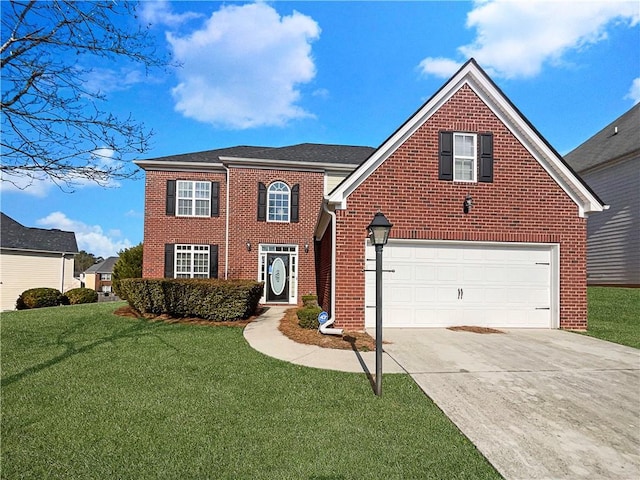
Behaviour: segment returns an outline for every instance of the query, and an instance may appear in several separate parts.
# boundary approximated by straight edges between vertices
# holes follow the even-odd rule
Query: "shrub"
[[[124,249],[118,252],[118,259],[114,265],[112,275],[112,287],[115,294],[126,300],[125,294],[120,287],[121,280],[128,278],[142,278],[143,244],[141,243],[136,246],[126,249]]]
[[[303,295],[302,298],[303,306],[306,307],[317,307],[318,305],[317,299],[317,295],[311,294],[307,294],[309,295]]]
[[[98,301],[98,294],[95,290],[88,288],[76,288],[70,290],[65,293],[65,295],[68,299],[71,305],[91,303],[94,303]]]
[[[318,306],[307,306],[302,308],[297,311],[298,321],[299,325],[303,328],[310,329],[316,329],[319,327],[318,316],[323,310]]]
[[[69,303],[68,299],[59,290],[52,288],[43,288],[35,288],[24,291],[18,298],[16,302],[16,309],[20,310],[56,306]]]
[[[191,279],[149,279],[129,278],[120,280],[120,289],[130,306],[139,312],[157,315],[167,314],[173,317],[197,317],[214,321],[230,321],[247,318],[255,313],[263,291],[263,283],[259,282],[243,280]]]

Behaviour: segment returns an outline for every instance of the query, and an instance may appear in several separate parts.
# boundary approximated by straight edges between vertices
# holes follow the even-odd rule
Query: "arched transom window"
[[[268,187],[268,216],[267,220],[271,222],[289,222],[290,218],[290,190],[287,184],[277,180]]]

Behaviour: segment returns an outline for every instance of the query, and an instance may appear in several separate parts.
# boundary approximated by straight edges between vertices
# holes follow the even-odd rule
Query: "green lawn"
[[[121,304],[107,303],[5,313],[1,320],[2,415],[1,424],[1,476],[7,479],[190,479],[328,479],[499,478],[497,473],[471,444],[406,375],[384,375],[384,396],[375,398],[365,374],[350,374],[305,368],[266,357],[247,346],[240,328],[155,323],[114,316],[111,312]]]
[[[591,336],[640,349],[640,288],[599,287],[588,287],[588,330],[586,334]]]

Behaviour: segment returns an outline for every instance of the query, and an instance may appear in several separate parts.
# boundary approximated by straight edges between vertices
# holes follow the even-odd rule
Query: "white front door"
[[[259,280],[264,282],[264,293],[260,303],[286,303],[293,304],[297,303],[297,266],[298,254],[296,245],[261,244],[259,247]]]
[[[383,323],[385,327],[441,327],[467,325],[493,327],[551,328],[557,326],[557,301],[553,291],[554,254],[552,245],[458,242],[441,243],[429,242],[407,242],[393,241],[383,248],[383,269],[395,271],[383,273]],[[365,326],[375,327],[375,272],[366,272],[366,303]],[[373,247],[366,246],[367,270],[375,269],[375,253]]]

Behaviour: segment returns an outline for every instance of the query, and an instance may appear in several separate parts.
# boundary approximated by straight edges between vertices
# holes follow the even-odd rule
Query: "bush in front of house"
[[[88,288],[76,288],[68,291],[65,294],[69,301],[69,304],[74,305],[79,304],[94,303],[98,301],[98,294],[95,290]]]
[[[69,303],[69,299],[58,290],[53,288],[40,287],[26,290],[19,296],[16,302],[16,309],[19,310],[48,307],[61,305]]]
[[[161,315],[166,314],[176,318],[195,317],[213,321],[232,321],[247,318],[255,313],[263,291],[263,283],[249,280],[187,279],[150,279],[128,278],[120,280],[120,289],[132,308],[143,314]]]
[[[322,312],[322,308],[316,305],[310,305],[302,308],[298,309],[297,313],[298,319],[298,323],[302,328],[311,329],[319,329],[318,315]]]

